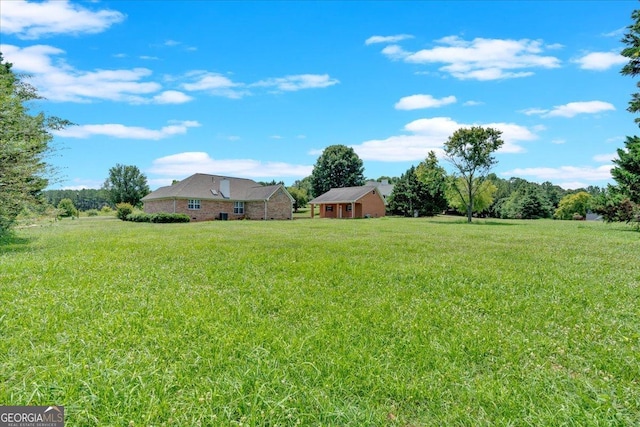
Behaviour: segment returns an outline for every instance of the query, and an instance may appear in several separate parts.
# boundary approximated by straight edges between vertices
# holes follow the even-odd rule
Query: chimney
[[[221,195],[225,198],[230,198],[230,182],[227,178],[223,178],[220,182],[220,187],[219,187]]]

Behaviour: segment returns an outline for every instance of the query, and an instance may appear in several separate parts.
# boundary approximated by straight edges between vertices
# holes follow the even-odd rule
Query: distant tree
[[[500,213],[500,217],[505,218],[530,219],[549,218],[553,215],[553,207],[544,194],[540,186],[533,183],[529,183],[526,185],[522,185],[507,198],[502,205]]]
[[[541,188],[545,196],[555,210],[558,206],[559,202],[565,194],[567,192],[559,186],[555,185],[548,181],[546,181],[541,184]]]
[[[593,198],[590,194],[585,191],[583,191],[576,193],[567,195],[560,200],[559,205],[554,214],[554,218],[563,220],[578,219],[578,218],[585,219],[587,211],[590,208]]]
[[[312,196],[316,197],[328,191],[332,188],[340,188],[364,185],[364,169],[362,161],[352,148],[342,145],[331,145],[325,149],[319,158],[318,158],[311,175]]]
[[[104,187],[109,193],[112,204],[127,203],[133,206],[139,206],[142,198],[150,192],[146,177],[136,166],[127,166],[118,164],[114,167],[110,168],[108,177],[104,184]]]
[[[78,211],[74,205],[71,199],[63,199],[58,203],[57,207],[59,214],[59,216],[64,217],[78,217]]]
[[[294,198],[294,202],[293,207],[296,214],[300,208],[306,207],[309,200],[308,194],[306,189],[293,186],[287,188],[290,195]]]
[[[450,176],[446,194],[449,205],[461,214],[467,214],[468,221],[468,212],[469,206],[467,201],[464,197],[467,184],[463,177],[457,177]],[[474,190],[473,209],[472,213],[482,213],[490,207],[494,199],[493,196],[497,190],[496,186],[489,180],[477,181],[473,183]]]
[[[417,176],[415,167],[411,166],[399,179],[394,185],[393,191],[389,197],[388,208],[392,213],[409,217],[414,216],[414,211],[418,211],[418,215],[426,215],[427,211],[425,207],[425,201],[428,197],[427,185],[420,181]]]
[[[40,99],[36,90],[12,71],[12,63],[5,62],[0,52],[0,235],[10,230],[21,211],[42,204],[41,192],[48,184],[49,168],[45,161],[46,156],[51,152],[52,130],[59,130],[72,123],[52,116],[47,117],[42,113],[31,115],[29,111],[29,102]]]
[[[257,183],[263,186],[281,185],[285,185],[283,181],[277,181],[274,179],[270,181],[260,181]]]
[[[479,193],[489,171],[497,162],[493,155],[504,143],[500,137],[501,131],[491,128],[475,127],[458,129],[444,144],[445,157],[456,169],[454,176],[460,177],[461,180],[454,179],[452,189],[466,206],[467,221],[471,223],[473,212],[479,210],[474,206],[476,197]]]
[[[386,180],[389,184],[394,184],[400,179],[397,177],[382,176],[378,178],[373,181],[382,182]]]
[[[447,209],[448,203],[446,197],[447,177],[445,169],[439,165],[436,155],[434,151],[430,151],[426,159],[418,165],[415,171],[417,178],[426,186],[427,198],[423,202],[423,208],[426,215],[436,215]]]

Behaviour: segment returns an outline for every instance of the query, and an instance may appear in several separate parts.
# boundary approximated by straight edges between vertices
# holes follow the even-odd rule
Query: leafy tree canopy
[[[130,166],[118,164],[109,170],[109,175],[104,184],[104,188],[109,191],[110,199],[113,204],[127,203],[133,206],[139,206],[143,197],[150,193],[146,177],[136,166]]]
[[[461,180],[454,179],[451,189],[457,193],[456,200],[462,201],[466,207],[467,218],[468,222],[472,222],[472,213],[479,210],[474,206],[476,196],[481,192],[481,186],[490,170],[497,162],[493,155],[504,143],[501,137],[502,132],[492,128],[475,127],[459,129],[445,142],[444,147],[446,157],[456,170],[455,176],[459,176]]]
[[[312,195],[316,197],[328,191],[332,188],[340,188],[364,185],[365,181],[363,163],[353,149],[344,145],[331,145],[324,150],[322,154],[317,160],[312,173],[311,178]]]
[[[450,181],[446,193],[447,200],[450,206],[462,214],[468,214],[469,205],[464,197],[467,185],[463,177],[449,177]],[[480,213],[488,209],[494,200],[493,197],[498,188],[489,180],[480,181],[478,178],[473,185],[475,193],[472,213]]]
[[[583,191],[576,193],[567,195],[561,199],[559,205],[554,214],[554,218],[566,220],[575,219],[584,219],[588,210],[590,209],[593,198],[590,194],[585,191]]]

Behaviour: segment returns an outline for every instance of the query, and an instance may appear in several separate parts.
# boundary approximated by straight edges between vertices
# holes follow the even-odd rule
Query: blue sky
[[[352,146],[364,163],[366,177],[398,176],[425,158],[430,149],[442,156],[442,145],[456,129],[474,124],[502,129],[505,144],[498,154],[494,172],[505,179],[515,176],[536,182],[550,181],[567,189],[612,182],[609,171],[617,148],[638,129],[626,108],[636,81],[618,73],[625,61],[620,55],[622,37],[637,1],[508,1],[341,2],[93,1],[89,2],[0,0],[0,50],[17,72],[31,74],[30,81],[46,99],[32,109],[65,118],[78,125],[55,133],[56,154],[48,160],[61,171],[52,188],[99,188],[114,164],[137,165],[145,174],[152,189],[198,172],[266,180],[282,180],[288,185],[310,174],[323,148],[337,143]]]

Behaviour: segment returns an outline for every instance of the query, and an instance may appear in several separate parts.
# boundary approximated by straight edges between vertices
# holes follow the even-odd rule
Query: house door
[[[343,209],[342,205],[338,205],[338,218],[342,218],[342,207]]]

